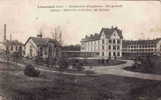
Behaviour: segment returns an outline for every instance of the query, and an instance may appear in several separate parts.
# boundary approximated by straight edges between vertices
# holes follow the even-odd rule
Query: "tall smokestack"
[[[4,24],[4,41],[6,41],[6,24]]]

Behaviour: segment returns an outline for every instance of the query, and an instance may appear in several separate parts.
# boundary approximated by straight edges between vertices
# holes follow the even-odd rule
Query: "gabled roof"
[[[116,27],[115,28],[111,27],[113,28],[102,28],[99,34],[97,33],[96,33],[93,35],[87,36],[80,41],[90,41],[99,40],[101,35],[102,35],[103,31],[105,34],[106,38],[110,38],[114,31],[116,31],[121,39],[123,39],[122,32],[121,30]]]
[[[111,27],[113,28],[102,28],[101,32],[100,33],[101,35],[104,31],[105,36],[107,37],[105,38],[110,38],[114,31],[116,31],[121,39],[122,37],[123,39],[122,32],[122,31],[116,27],[115,28]]]
[[[25,44],[25,46],[30,39],[38,46],[47,46],[49,42],[54,43],[58,46],[60,46],[60,43],[57,41],[53,39],[48,38],[34,37],[29,37]]]
[[[82,38],[82,41],[93,41],[101,39],[100,38],[100,34],[96,33],[93,35],[92,33],[90,36],[86,36],[83,40]]]

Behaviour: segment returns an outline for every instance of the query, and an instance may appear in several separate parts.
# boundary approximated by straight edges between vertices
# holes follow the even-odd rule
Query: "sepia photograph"
[[[88,0],[11,0],[0,0],[0,100],[161,100],[161,0]]]

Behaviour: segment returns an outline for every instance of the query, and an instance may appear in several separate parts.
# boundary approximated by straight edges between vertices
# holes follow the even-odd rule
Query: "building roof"
[[[114,31],[116,31],[121,39],[122,37],[123,39],[122,32],[122,31],[116,27],[115,28],[111,27],[113,28],[102,28],[101,32],[100,33],[104,32],[106,37],[106,38],[110,38]]]
[[[99,40],[100,38],[100,34],[96,33],[94,35],[92,34],[89,36],[85,35],[87,36],[83,39],[81,40],[84,41],[90,41]]]
[[[127,47],[129,45],[140,45],[153,44],[155,45],[156,44],[161,40],[161,38],[156,38],[158,39],[148,40],[123,40],[123,44],[122,42],[123,47]]]
[[[47,45],[49,42],[54,43],[58,46],[60,46],[60,43],[57,41],[53,39],[48,38],[34,37],[29,37],[25,44],[26,45],[29,40],[32,39],[34,43],[38,46],[47,46]]]
[[[122,37],[123,39],[122,32],[122,31],[116,27],[115,28],[114,27],[110,28],[102,28],[100,32],[101,33],[95,33],[94,35],[92,34],[89,36],[85,35],[87,36],[80,41],[90,41],[99,40],[102,33],[104,32],[106,37],[106,38],[110,38],[114,31],[118,31],[117,32],[121,39]]]

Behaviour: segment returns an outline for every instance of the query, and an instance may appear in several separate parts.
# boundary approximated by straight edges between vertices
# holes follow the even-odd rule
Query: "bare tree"
[[[38,31],[39,35],[42,35],[40,36],[45,35],[45,31],[46,33],[47,31],[51,33],[50,34],[52,38],[52,39],[56,41],[55,49],[53,49],[55,53],[54,55],[56,56],[52,57],[50,54],[46,60],[47,66],[53,65],[56,66],[57,64],[60,60],[60,59],[56,53],[56,52],[60,52],[58,48],[60,48],[56,46],[60,45],[60,47],[63,43],[62,38],[62,28],[60,26],[56,26],[58,27],[50,28],[52,30],[45,30],[45,27],[40,27],[40,29]]]
[[[62,46],[63,45],[62,36],[62,28],[59,26],[55,27],[52,31],[51,29],[51,32],[50,32],[53,39],[57,41],[55,42],[58,42],[58,45]],[[55,58],[54,62],[55,60],[54,66],[55,66],[60,62],[61,62],[62,59],[57,55],[55,55],[54,60]],[[59,49],[56,48],[58,48],[56,44],[55,47],[54,51],[55,49],[54,53],[55,51],[55,53],[60,52]]]
[[[51,31],[52,38],[58,42],[62,45],[63,44],[62,37],[62,28],[59,26],[58,26],[54,28],[55,29]]]

